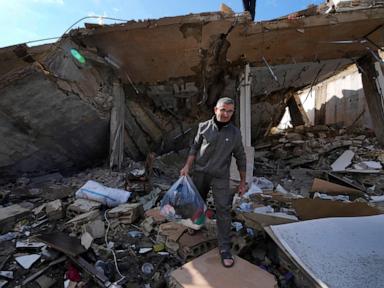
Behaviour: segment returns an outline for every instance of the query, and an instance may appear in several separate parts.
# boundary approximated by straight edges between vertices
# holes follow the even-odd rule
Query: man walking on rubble
[[[218,244],[222,263],[224,267],[232,267],[234,264],[234,259],[230,252],[231,246],[230,236],[231,224],[231,210],[234,193],[230,191],[229,184],[229,174],[232,155],[236,158],[237,165],[240,175],[240,183],[238,189],[241,196],[245,191],[246,159],[240,130],[230,122],[232,116],[234,112],[234,101],[230,98],[220,98],[214,108],[214,116],[210,120],[200,123],[198,127],[197,133],[191,146],[188,158],[185,165],[180,172],[181,176],[187,176],[194,162],[193,181],[205,202],[209,190],[211,186],[216,207],[216,211],[218,232]]]

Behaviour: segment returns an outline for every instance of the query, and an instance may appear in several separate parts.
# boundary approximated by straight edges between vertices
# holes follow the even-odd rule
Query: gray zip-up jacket
[[[236,159],[236,161],[239,171],[246,171],[246,156],[245,154],[240,130],[231,123],[224,126],[219,130],[214,120],[215,115],[213,118],[205,122],[199,123],[198,129],[190,150],[189,155],[195,155],[195,171],[203,172],[218,178],[229,178],[229,173],[232,154]]]

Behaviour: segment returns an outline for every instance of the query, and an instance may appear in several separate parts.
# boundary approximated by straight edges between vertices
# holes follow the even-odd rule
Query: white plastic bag
[[[249,187],[248,191],[242,196],[248,198],[250,195],[263,193],[262,189],[253,182],[252,181],[250,188]]]
[[[252,182],[256,184],[260,189],[265,190],[273,190],[274,186],[272,182],[264,177],[254,177]]]
[[[77,191],[75,195],[77,199],[81,198],[96,201],[104,204],[110,207],[115,207],[119,205],[127,202],[131,194],[130,192],[120,189],[113,188],[107,187],[93,180],[90,180]]]
[[[161,202],[161,212],[167,219],[172,220],[190,219],[193,224],[200,225],[204,224],[205,220],[205,216],[206,206],[203,200],[189,176],[181,176],[171,187],[164,196]]]

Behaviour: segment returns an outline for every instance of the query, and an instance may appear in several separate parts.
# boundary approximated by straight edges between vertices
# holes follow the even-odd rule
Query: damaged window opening
[[[240,1],[232,8],[222,4],[219,12],[190,13],[149,20],[121,20],[126,17],[89,16],[76,21],[56,42],[30,47],[26,43],[0,48],[0,283],[0,287],[178,287],[258,287],[262,288],[355,287],[381,288],[383,284],[384,234],[384,76],[383,69],[384,1],[346,0],[306,1],[311,5],[303,10],[297,3],[279,0],[273,10],[291,5],[299,10],[267,21],[253,20],[263,16],[261,1]],[[111,5],[105,14],[124,16],[127,10]],[[68,1],[51,1],[43,4],[65,11]],[[77,27],[85,19],[97,21]]]

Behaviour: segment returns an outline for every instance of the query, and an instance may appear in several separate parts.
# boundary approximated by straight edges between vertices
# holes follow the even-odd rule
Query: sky
[[[72,25],[80,19],[87,16],[103,16],[125,20],[154,19],[169,16],[185,15],[192,13],[219,11],[222,2],[237,12],[243,12],[242,0],[124,0],[0,0],[0,48],[30,41],[60,36]],[[256,21],[268,20],[289,14],[289,13],[307,8],[311,4],[320,4],[326,0],[257,0],[256,15]],[[98,23],[99,19],[88,19],[84,22],[93,23]],[[105,24],[117,23],[116,21],[104,20]],[[84,21],[83,21],[73,27],[83,27]],[[39,42],[34,45],[45,43]]]

